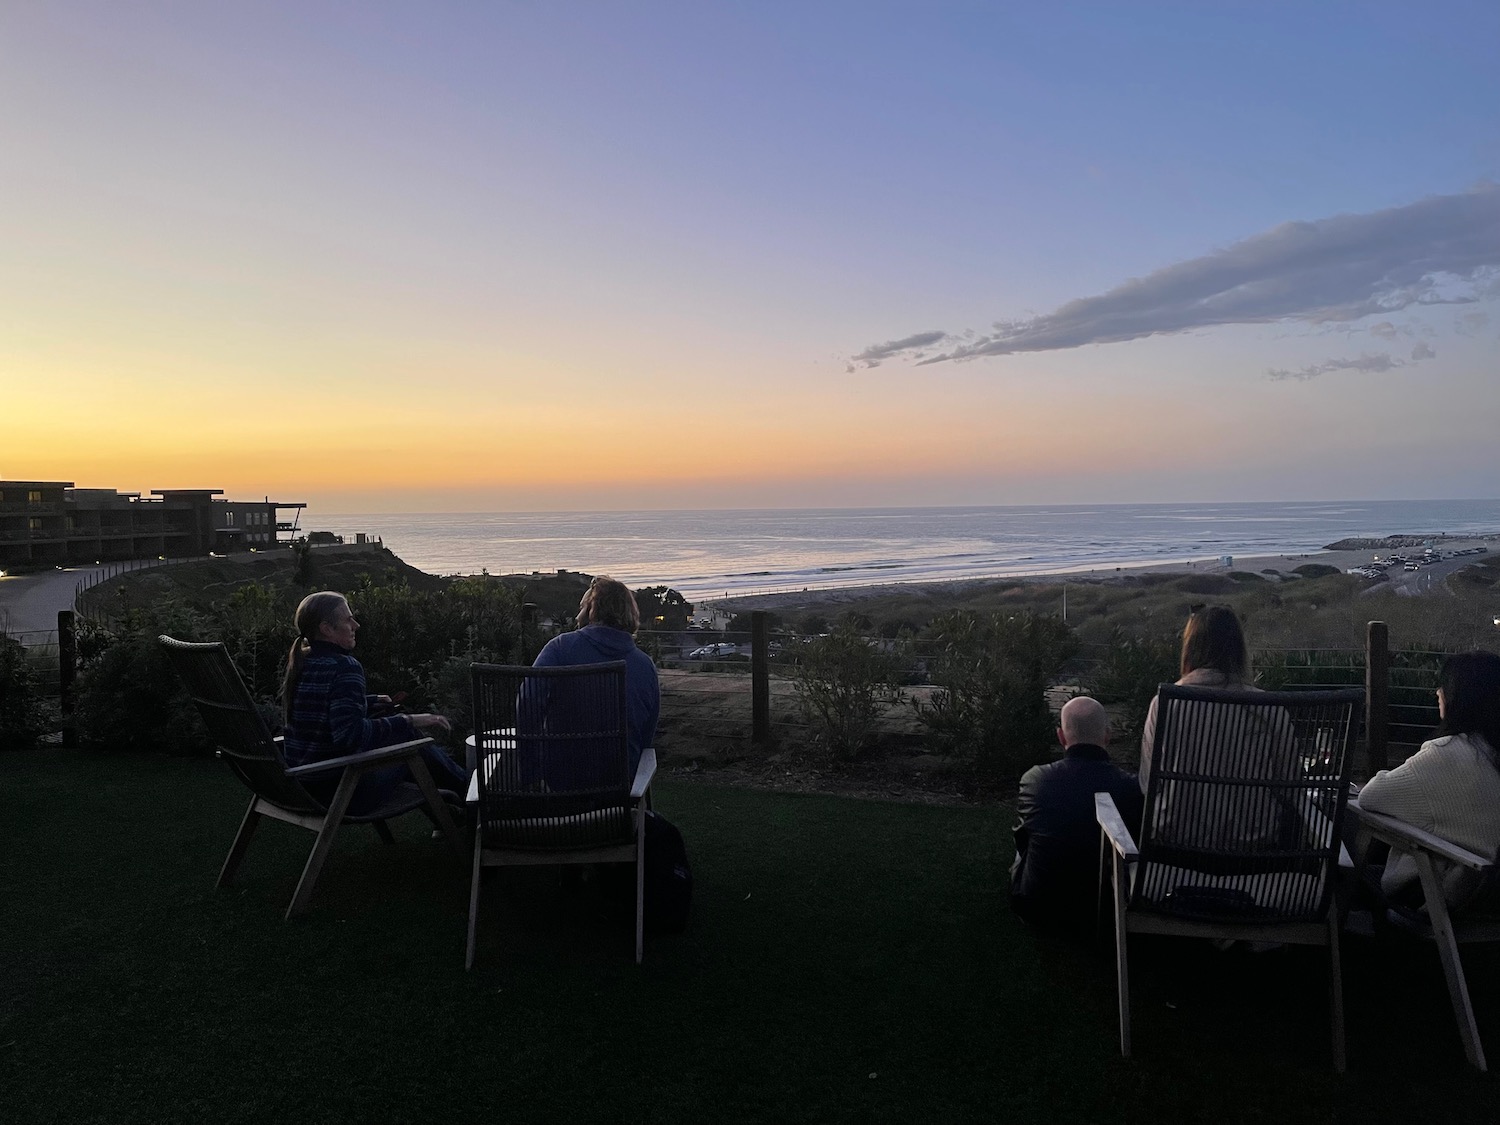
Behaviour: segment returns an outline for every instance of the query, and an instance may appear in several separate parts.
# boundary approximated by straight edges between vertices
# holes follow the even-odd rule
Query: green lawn
[[[231,891],[212,887],[245,801],[238,783],[215,762],[48,751],[0,756],[0,1119],[7,1122],[254,1121],[1174,1121],[1495,1121],[1495,1084],[1465,1069],[1432,951],[1346,946],[1350,1073],[1340,1079],[1329,1066],[1325,961],[1315,951],[1221,955],[1196,942],[1135,938],[1135,1059],[1117,1057],[1112,959],[1099,949],[1039,938],[1012,920],[1004,895],[1011,812],[774,795],[678,783],[661,785],[657,805],[684,830],[698,880],[693,920],[686,935],[649,940],[645,965],[632,963],[629,928],[607,920],[592,889],[562,890],[550,871],[508,872],[487,885],[477,970],[462,970],[468,878],[414,816],[398,824],[395,848],[382,847],[369,830],[344,832],[305,920],[281,921],[312,836],[266,822]],[[1481,949],[1468,956],[1481,1029],[1500,1064],[1500,957]]]

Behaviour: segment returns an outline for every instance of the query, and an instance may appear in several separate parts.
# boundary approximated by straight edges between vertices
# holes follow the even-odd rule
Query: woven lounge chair
[[[449,842],[457,858],[462,859],[456,825],[419,752],[433,740],[425,738],[289,769],[284,765],[280,736],[273,736],[222,643],[186,643],[164,635],[158,638],[193,700],[217,748],[217,754],[252,792],[250,803],[215,885],[229,886],[263,815],[316,832],[317,837],[285,916],[289,919],[305,909],[338,830],[344,824],[371,824],[383,843],[395,843],[386,821],[422,808]],[[416,784],[401,785],[382,806],[359,816],[345,813],[360,777],[368,770],[408,762]],[[325,806],[306,792],[301,779],[339,769],[344,771],[331,801]]]
[[[475,744],[470,799],[477,807],[466,966],[473,968],[483,869],[494,866],[634,862],[636,888],[635,958],[638,964],[643,956],[644,813],[656,764],[654,749],[645,749],[633,774],[629,767],[625,662],[540,668],[476,664],[472,667]]]
[[[1497,869],[1494,857],[1487,859],[1421,829],[1391,817],[1361,809],[1356,798],[1351,798],[1349,807],[1358,820],[1362,845],[1366,836],[1382,841],[1411,855],[1415,859],[1424,896],[1423,920],[1414,921],[1409,928],[1418,935],[1432,941],[1437,947],[1465,1055],[1472,1066],[1483,1072],[1488,1070],[1458,950],[1459,943],[1500,941],[1500,913],[1496,913],[1495,878]],[[1488,890],[1461,910],[1451,912],[1446,903],[1443,886],[1433,860],[1442,860],[1480,873]]]
[[[1335,898],[1336,868],[1349,862],[1338,835],[1346,803],[1347,775],[1362,689],[1267,693],[1163,685],[1159,688],[1157,725],[1139,844],[1133,839],[1108,794],[1096,794],[1096,815],[1101,828],[1101,883],[1107,862],[1114,909],[1121,1054],[1131,1054],[1127,937],[1141,933],[1329,946],[1334,1067],[1344,1070],[1344,1039],[1338,908]]]

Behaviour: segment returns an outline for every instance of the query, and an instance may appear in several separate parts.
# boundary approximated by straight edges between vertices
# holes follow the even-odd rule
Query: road
[[[73,608],[76,588],[80,582],[92,579],[118,568],[118,564],[43,571],[37,573],[0,578],[0,628],[11,635],[56,632],[58,611]]]
[[[1471,556],[1449,559],[1423,567],[1417,571],[1394,569],[1388,571],[1389,583],[1375,581],[1364,593],[1369,594],[1385,589],[1399,596],[1426,596],[1432,594],[1454,594],[1447,586],[1447,579],[1459,570],[1482,561],[1485,556]]]

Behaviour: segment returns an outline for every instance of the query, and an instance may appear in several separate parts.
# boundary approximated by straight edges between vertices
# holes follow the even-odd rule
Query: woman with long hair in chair
[[[389,707],[390,697],[367,695],[363,667],[353,655],[359,625],[343,594],[326,591],[307,595],[300,603],[294,616],[298,635],[289,652],[282,690],[285,731],[283,756],[289,768],[414,740],[428,733],[450,731],[449,719],[439,714],[388,714],[371,718],[371,707]],[[358,782],[348,812],[359,816],[381,805],[398,785],[413,780],[408,764],[402,763],[368,771]],[[419,751],[438,789],[456,794],[455,802],[462,800],[468,785],[468,772],[434,743]],[[324,803],[331,801],[340,779],[338,770],[308,779],[303,784],[310,794]]]

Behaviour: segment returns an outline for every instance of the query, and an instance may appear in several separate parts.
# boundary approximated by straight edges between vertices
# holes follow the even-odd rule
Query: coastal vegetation
[[[1486,556],[1454,574],[1447,582],[1418,597],[1396,595],[1390,587],[1316,563],[1244,584],[1225,572],[1123,574],[1100,578],[1019,579],[902,585],[854,592],[818,591],[772,599],[740,598],[731,603],[740,612],[768,604],[788,619],[832,619],[854,607],[870,621],[874,635],[900,627],[919,632],[947,612],[960,609],[983,613],[1057,615],[1074,629],[1083,654],[1101,657],[1120,638],[1175,639],[1191,606],[1209,601],[1233,607],[1244,623],[1253,649],[1361,649],[1368,620],[1387,621],[1395,648],[1449,651],[1498,643],[1493,619],[1500,610],[1500,558]]]
[[[1430,728],[1430,693],[1424,693],[1437,653],[1494,643],[1493,614],[1500,609],[1500,564],[1485,559],[1420,597],[1396,597],[1380,585],[1312,563],[1247,584],[1222,571],[1114,576],[1091,580],[951,583],[784,597],[770,614],[774,738],[768,744],[750,745],[748,630],[754,599],[737,599],[726,629],[688,628],[692,605],[666,586],[638,591],[644,622],[638,641],[663,669],[663,716],[657,747],[664,769],[723,771],[757,782],[812,777],[836,788],[922,789],[969,797],[1007,791],[1027,765],[1046,758],[1053,746],[1051,711],[1071,693],[1091,693],[1110,706],[1119,760],[1130,765],[1144,712],[1159,683],[1176,679],[1177,639],[1190,607],[1208,601],[1232,605],[1245,623],[1262,685],[1363,682],[1365,624],[1373,618],[1388,621],[1395,658],[1391,697],[1414,736]],[[358,649],[373,691],[405,693],[407,706],[448,713],[466,733],[470,661],[527,662],[554,631],[570,627],[587,574],[444,578],[418,572],[381,548],[221,559],[134,572],[89,592],[81,607],[78,728],[85,743],[189,752],[204,745],[199,727],[154,644],[157,633],[223,641],[272,719],[295,603],[312,588],[346,590],[363,623]],[[710,659],[685,660],[688,650],[717,641]]]
[[[913,706],[942,749],[989,778],[1011,778],[1045,758],[1053,739],[1053,722],[1044,692],[1066,660],[1076,652],[1077,642],[1070,627],[1055,616],[1032,613],[1008,614],[955,610],[935,618],[925,631],[934,653],[929,675],[934,688],[927,699],[913,699]]]
[[[76,721],[81,741],[119,749],[156,748],[175,753],[203,748],[202,728],[155,639],[164,633],[183,639],[223,641],[253,696],[262,701],[274,729],[276,701],[288,649],[294,639],[293,614],[299,600],[314,589],[335,587],[346,592],[362,624],[358,650],[372,692],[402,695],[413,710],[439,710],[462,722],[469,712],[469,666],[473,661],[514,662],[541,646],[534,597],[550,605],[570,597],[573,609],[587,578],[568,574],[536,585],[486,576],[445,579],[417,572],[383,549],[314,557],[265,556],[247,564],[232,560],[209,560],[133,573],[95,590],[82,607]]]
[[[837,759],[852,760],[866,750],[882,711],[900,697],[897,684],[902,664],[895,653],[871,642],[848,617],[830,633],[806,639],[792,653],[797,699],[817,741]]]
[[[36,672],[24,648],[18,641],[0,631],[0,750],[21,750],[33,748],[47,729],[48,721]]]

